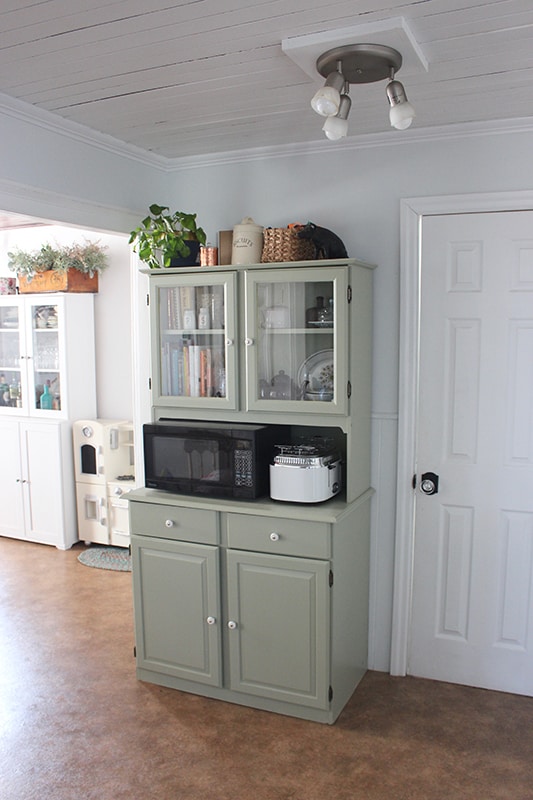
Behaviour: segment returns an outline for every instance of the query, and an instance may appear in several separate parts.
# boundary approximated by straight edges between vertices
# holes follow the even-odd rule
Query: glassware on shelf
[[[333,326],[334,316],[333,302],[333,298],[329,298],[328,305],[318,310],[317,321],[320,326],[328,327]]]
[[[53,406],[53,402],[54,398],[50,391],[50,382],[51,381],[47,380],[44,385],[43,393],[40,397],[40,408],[43,410],[52,410]]]
[[[5,374],[0,374],[0,405],[9,405],[9,385],[6,380]]]
[[[198,318],[198,330],[205,330],[210,329],[211,325],[210,314],[208,307],[200,307]]]
[[[312,307],[307,309],[305,317],[307,327],[312,327],[317,324],[319,312],[324,308],[324,296],[316,296],[316,305]]]

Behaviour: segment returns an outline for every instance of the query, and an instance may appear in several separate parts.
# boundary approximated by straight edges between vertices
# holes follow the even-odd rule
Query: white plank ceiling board
[[[167,0],[2,0],[0,7],[0,93],[53,115],[58,124],[78,123],[91,131],[169,159],[319,141],[323,141],[322,120],[310,109],[310,99],[322,79],[289,58],[282,50],[282,41],[309,37],[326,38],[329,33],[371,26],[373,43],[380,44],[378,29],[401,17],[427,63],[427,69],[412,65],[404,41],[399,42],[406,62],[398,74],[417,113],[412,130],[475,122],[495,122],[532,117],[533,104],[533,0],[331,0]],[[350,136],[381,134],[390,131],[384,82],[351,88]],[[394,130],[390,136],[406,135]]]

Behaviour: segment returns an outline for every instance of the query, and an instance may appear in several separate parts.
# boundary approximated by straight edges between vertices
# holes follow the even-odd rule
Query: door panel
[[[417,474],[432,470],[440,476],[439,494],[423,495],[419,477],[416,499],[414,570],[409,670],[410,674],[533,695],[533,311],[533,212],[507,212],[503,213],[436,216],[424,218],[422,244],[420,356]]]
[[[64,529],[61,493],[62,472],[60,426],[51,424],[32,422],[21,424],[22,452],[27,465],[27,482],[25,486],[26,529],[27,535],[31,540],[45,544],[58,545],[61,537],[60,532]]]
[[[137,602],[135,609],[138,667],[214,686],[221,685],[221,657],[219,595],[219,556],[218,547],[132,536],[133,572]]]
[[[23,475],[20,454],[20,436],[18,423],[0,419],[0,434],[2,445],[2,452],[3,456],[0,460],[0,501],[2,511],[0,521],[0,535],[18,538],[25,538],[25,529],[22,488]]]
[[[229,621],[231,628],[228,632],[231,689],[257,695],[318,708],[328,708],[329,666],[329,562],[228,550],[227,554]]]

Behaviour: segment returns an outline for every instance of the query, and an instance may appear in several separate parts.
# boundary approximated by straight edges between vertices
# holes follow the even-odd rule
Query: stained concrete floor
[[[334,727],[307,722],[178,692],[136,681],[134,669],[130,574],[89,568],[76,561],[81,545],[68,552],[0,537],[0,797],[4,800],[277,800],[525,800],[533,797],[533,699],[412,678],[394,678],[382,673],[368,672]]]

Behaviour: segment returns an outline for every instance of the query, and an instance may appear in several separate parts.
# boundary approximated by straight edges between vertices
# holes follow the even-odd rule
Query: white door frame
[[[416,471],[416,429],[418,402],[419,333],[420,311],[420,284],[422,225],[425,216],[448,214],[492,212],[522,210],[533,210],[533,191],[524,191],[433,197],[408,198],[401,201],[400,336],[399,359],[399,417],[397,473],[397,496],[391,649],[390,671],[392,675],[407,675],[413,571],[412,564],[414,545],[415,497],[412,487],[412,478]]]

